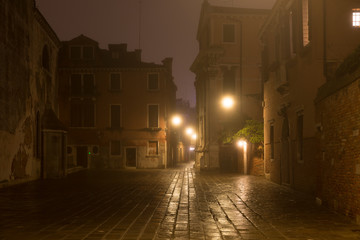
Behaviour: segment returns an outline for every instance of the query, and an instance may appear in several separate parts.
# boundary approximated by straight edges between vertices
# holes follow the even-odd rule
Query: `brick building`
[[[360,47],[355,52],[348,57],[338,69],[334,78],[322,85],[318,92],[316,100],[316,118],[318,125],[318,138],[320,145],[321,154],[319,156],[319,171],[316,195],[318,199],[325,205],[336,211],[348,216],[360,223],[360,139],[359,135],[360,125],[360,67],[359,63],[360,53]]]
[[[59,75],[60,113],[61,119],[69,128],[69,136],[67,152],[69,168],[78,167],[100,167],[121,168],[126,167],[149,168],[161,168],[172,165],[172,154],[173,148],[170,140],[171,128],[168,123],[168,118],[175,109],[175,99],[176,87],[173,81],[172,72],[172,59],[168,58],[163,60],[163,64],[146,63],[141,61],[141,50],[127,51],[127,44],[110,44],[108,49],[101,49],[97,42],[85,36],[81,35],[71,40],[63,42],[59,58]]]
[[[355,0],[335,1],[321,0],[317,1],[303,0],[278,0],[275,4],[269,17],[259,34],[263,44],[263,61],[262,65],[264,86],[264,100],[265,170],[266,174],[272,181],[314,194],[316,190],[316,182],[319,166],[316,160],[320,153],[320,145],[316,138],[318,123],[315,116],[315,107],[314,102],[319,87],[331,79],[335,70],[346,56],[356,48],[360,40],[359,21],[352,22],[353,17],[358,13],[359,1]]]
[[[199,52],[190,69],[196,74],[195,88],[196,87],[197,128],[198,136],[196,152],[196,169],[222,169],[226,170],[241,169],[239,165],[245,165],[245,162],[238,162],[237,151],[233,146],[223,146],[222,137],[229,136],[242,127],[245,119],[262,119],[261,95],[261,75],[259,71],[259,66],[261,62],[261,48],[257,36],[259,30],[264,22],[269,11],[261,9],[249,9],[212,5],[207,1],[203,2],[198,27],[197,38],[199,45]],[[233,109],[224,109],[221,105],[221,99],[226,96],[231,97],[235,103]],[[247,166],[240,171],[247,173]]]
[[[65,174],[63,153],[66,143],[65,129],[57,118],[58,105],[57,100],[57,58],[60,42],[54,32],[36,7],[34,0],[16,0],[12,1],[0,0],[0,136],[0,183],[13,183],[35,179],[41,177],[59,177]],[[59,153],[55,156],[49,154],[50,150]]]

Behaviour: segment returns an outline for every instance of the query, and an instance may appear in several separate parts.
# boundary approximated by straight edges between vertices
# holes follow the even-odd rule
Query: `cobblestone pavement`
[[[32,240],[55,239],[69,240],[88,239],[235,239],[252,239],[256,240],[267,239],[278,240],[282,239],[301,240],[337,240],[360,239],[360,226],[351,223],[347,218],[332,213],[322,207],[316,206],[313,199],[304,195],[270,182],[260,177],[215,173],[198,173],[188,166],[181,168],[166,170],[121,170],[85,171],[71,175],[64,179],[39,181],[11,187],[0,189],[0,239],[28,239]]]

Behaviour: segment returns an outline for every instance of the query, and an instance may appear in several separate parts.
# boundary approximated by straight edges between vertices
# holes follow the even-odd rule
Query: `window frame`
[[[156,91],[160,90],[160,84],[159,73],[148,73],[147,76],[147,90],[152,91]],[[157,88],[150,88],[151,84],[150,81],[153,79],[150,79],[150,76],[154,76],[155,74],[157,77],[156,82],[157,80]]]
[[[159,128],[159,113],[160,111],[159,104],[148,104],[147,107],[147,127],[150,128]],[[157,126],[150,126],[150,107],[152,107],[153,106],[157,106]]]
[[[147,154],[150,156],[158,156],[159,154],[159,141],[155,140],[149,140],[147,146],[148,150],[147,148]],[[155,149],[155,153],[154,154],[152,150],[150,153],[150,151],[152,148],[150,146],[151,143],[155,143],[156,145]]]
[[[109,74],[109,90],[112,91],[117,92],[122,90],[122,78],[121,73],[113,72]],[[112,83],[113,78],[112,77],[116,75],[120,76],[119,77],[119,87],[118,89],[116,88],[111,87],[113,86]]]
[[[70,45],[69,48],[69,59],[74,60],[94,60],[95,58],[95,47],[91,45]],[[84,52],[85,52],[84,49],[87,48],[91,48],[92,50],[92,56],[90,57],[85,57]],[[79,57],[73,57],[73,49],[76,49],[74,48],[79,48]]]
[[[222,26],[222,43],[227,44],[231,44],[236,43],[236,24],[232,23],[223,23]],[[230,34],[234,36],[232,36],[232,40],[229,40],[229,41],[225,38],[227,38],[225,31],[226,30],[225,27],[227,26],[232,26],[233,28],[233,32]]]
[[[352,11],[352,27],[357,29],[360,28],[360,8],[353,8]]]
[[[70,75],[69,83],[70,89],[70,96],[75,97],[86,95],[89,96],[89,95],[91,96],[95,94],[96,85],[96,81],[95,76],[93,73],[73,73],[71,74]],[[78,92],[74,92],[73,89],[73,76],[77,76],[76,75],[80,76],[80,91]],[[92,84],[92,89],[88,92],[89,91],[85,91],[85,76],[91,76]]]
[[[302,23],[301,21],[302,39],[302,46],[305,47],[309,45],[311,41],[310,40],[310,11],[309,0],[301,0],[301,17]]]
[[[111,129],[118,129],[122,127],[122,105],[120,104],[110,104],[110,112],[109,125]],[[112,107],[114,106],[119,106],[119,126],[113,126],[112,121],[113,120],[112,113]]]

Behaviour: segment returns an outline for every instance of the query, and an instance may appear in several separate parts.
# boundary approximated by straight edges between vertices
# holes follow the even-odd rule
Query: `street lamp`
[[[195,133],[193,134],[191,135],[193,136],[191,136],[193,140],[196,140],[197,138],[197,134]]]
[[[243,140],[239,140],[238,142],[237,140],[237,145],[238,147],[246,149],[247,145],[247,142]]]
[[[173,116],[171,121],[174,126],[178,126],[181,125],[182,121],[182,118],[178,115],[174,115],[176,116]]]
[[[194,132],[193,128],[189,127],[187,127],[185,131],[187,135],[191,136]]]
[[[234,98],[231,96],[226,96],[222,98],[221,103],[222,107],[226,109],[230,109],[233,108],[233,107],[235,103]]]

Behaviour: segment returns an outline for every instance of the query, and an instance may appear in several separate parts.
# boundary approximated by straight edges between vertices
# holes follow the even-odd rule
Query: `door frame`
[[[126,146],[125,149],[125,155],[124,153],[125,157],[125,168],[137,168],[137,147],[135,146]],[[128,166],[127,163],[127,149],[135,149],[135,166]]]

